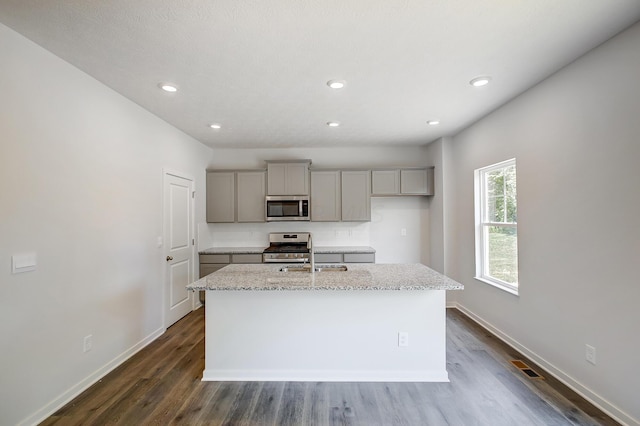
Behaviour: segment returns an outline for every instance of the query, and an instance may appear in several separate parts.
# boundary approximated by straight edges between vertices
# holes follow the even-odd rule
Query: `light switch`
[[[14,274],[32,271],[36,271],[37,261],[37,256],[35,252],[27,253],[17,254],[12,256],[12,273]]]

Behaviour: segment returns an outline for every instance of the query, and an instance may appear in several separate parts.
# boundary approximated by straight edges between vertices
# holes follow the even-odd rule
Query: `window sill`
[[[519,296],[518,288],[503,284],[499,282],[476,276],[475,279],[482,282],[490,285],[516,296]]]

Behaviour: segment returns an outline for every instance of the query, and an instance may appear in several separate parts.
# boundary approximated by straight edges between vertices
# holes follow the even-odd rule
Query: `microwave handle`
[[[303,205],[304,201],[301,200],[298,204],[299,206],[299,211],[298,216],[301,217],[302,217],[303,213]]]

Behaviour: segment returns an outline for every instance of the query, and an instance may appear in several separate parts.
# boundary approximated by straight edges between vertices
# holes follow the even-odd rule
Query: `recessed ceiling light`
[[[217,123],[213,123],[209,125],[210,128],[215,129],[220,129],[221,127],[221,125]]]
[[[336,127],[340,126],[340,122],[332,121],[328,122],[327,121],[327,125],[330,127]]]
[[[344,80],[331,80],[327,82],[327,84],[328,86],[333,89],[340,89],[344,87],[345,87],[346,83]]]
[[[159,85],[158,86],[163,90],[170,93],[177,92],[178,89],[177,86],[171,83],[159,83]]]
[[[490,82],[491,78],[492,77],[486,76],[480,76],[482,77],[477,77],[473,79],[469,82],[469,84],[475,87],[481,87],[486,85]]]
[[[438,120],[431,120],[427,121],[427,124],[432,126],[439,125],[440,123],[440,121]]]

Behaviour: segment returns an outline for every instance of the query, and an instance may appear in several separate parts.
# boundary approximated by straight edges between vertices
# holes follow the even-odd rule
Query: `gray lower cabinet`
[[[263,258],[262,253],[258,254],[231,254],[231,264],[259,264],[263,263]]]
[[[214,272],[231,263],[231,254],[199,254],[199,277],[201,278]]]
[[[375,253],[343,253],[343,263],[375,263]]]
[[[315,253],[315,262],[318,263],[375,263],[375,253],[354,253],[351,252],[347,253]]]
[[[341,171],[341,187],[342,221],[371,221],[371,174],[369,170],[362,170],[360,171]]]
[[[225,253],[221,254],[199,254],[200,272],[200,278],[201,278],[230,264],[258,264],[262,263],[262,254],[260,253],[240,254]]]
[[[341,253],[317,253],[314,255],[315,259],[315,263],[342,263],[343,261],[343,254]]]
[[[340,221],[342,216],[341,211],[341,186],[340,171],[311,171],[311,192],[310,199],[311,221]]]
[[[258,264],[262,263],[262,254],[260,253],[239,254],[225,253],[219,254],[199,254],[199,277],[202,278],[232,263],[239,264]],[[204,303],[205,300],[204,295],[205,291],[200,291],[200,302]]]

